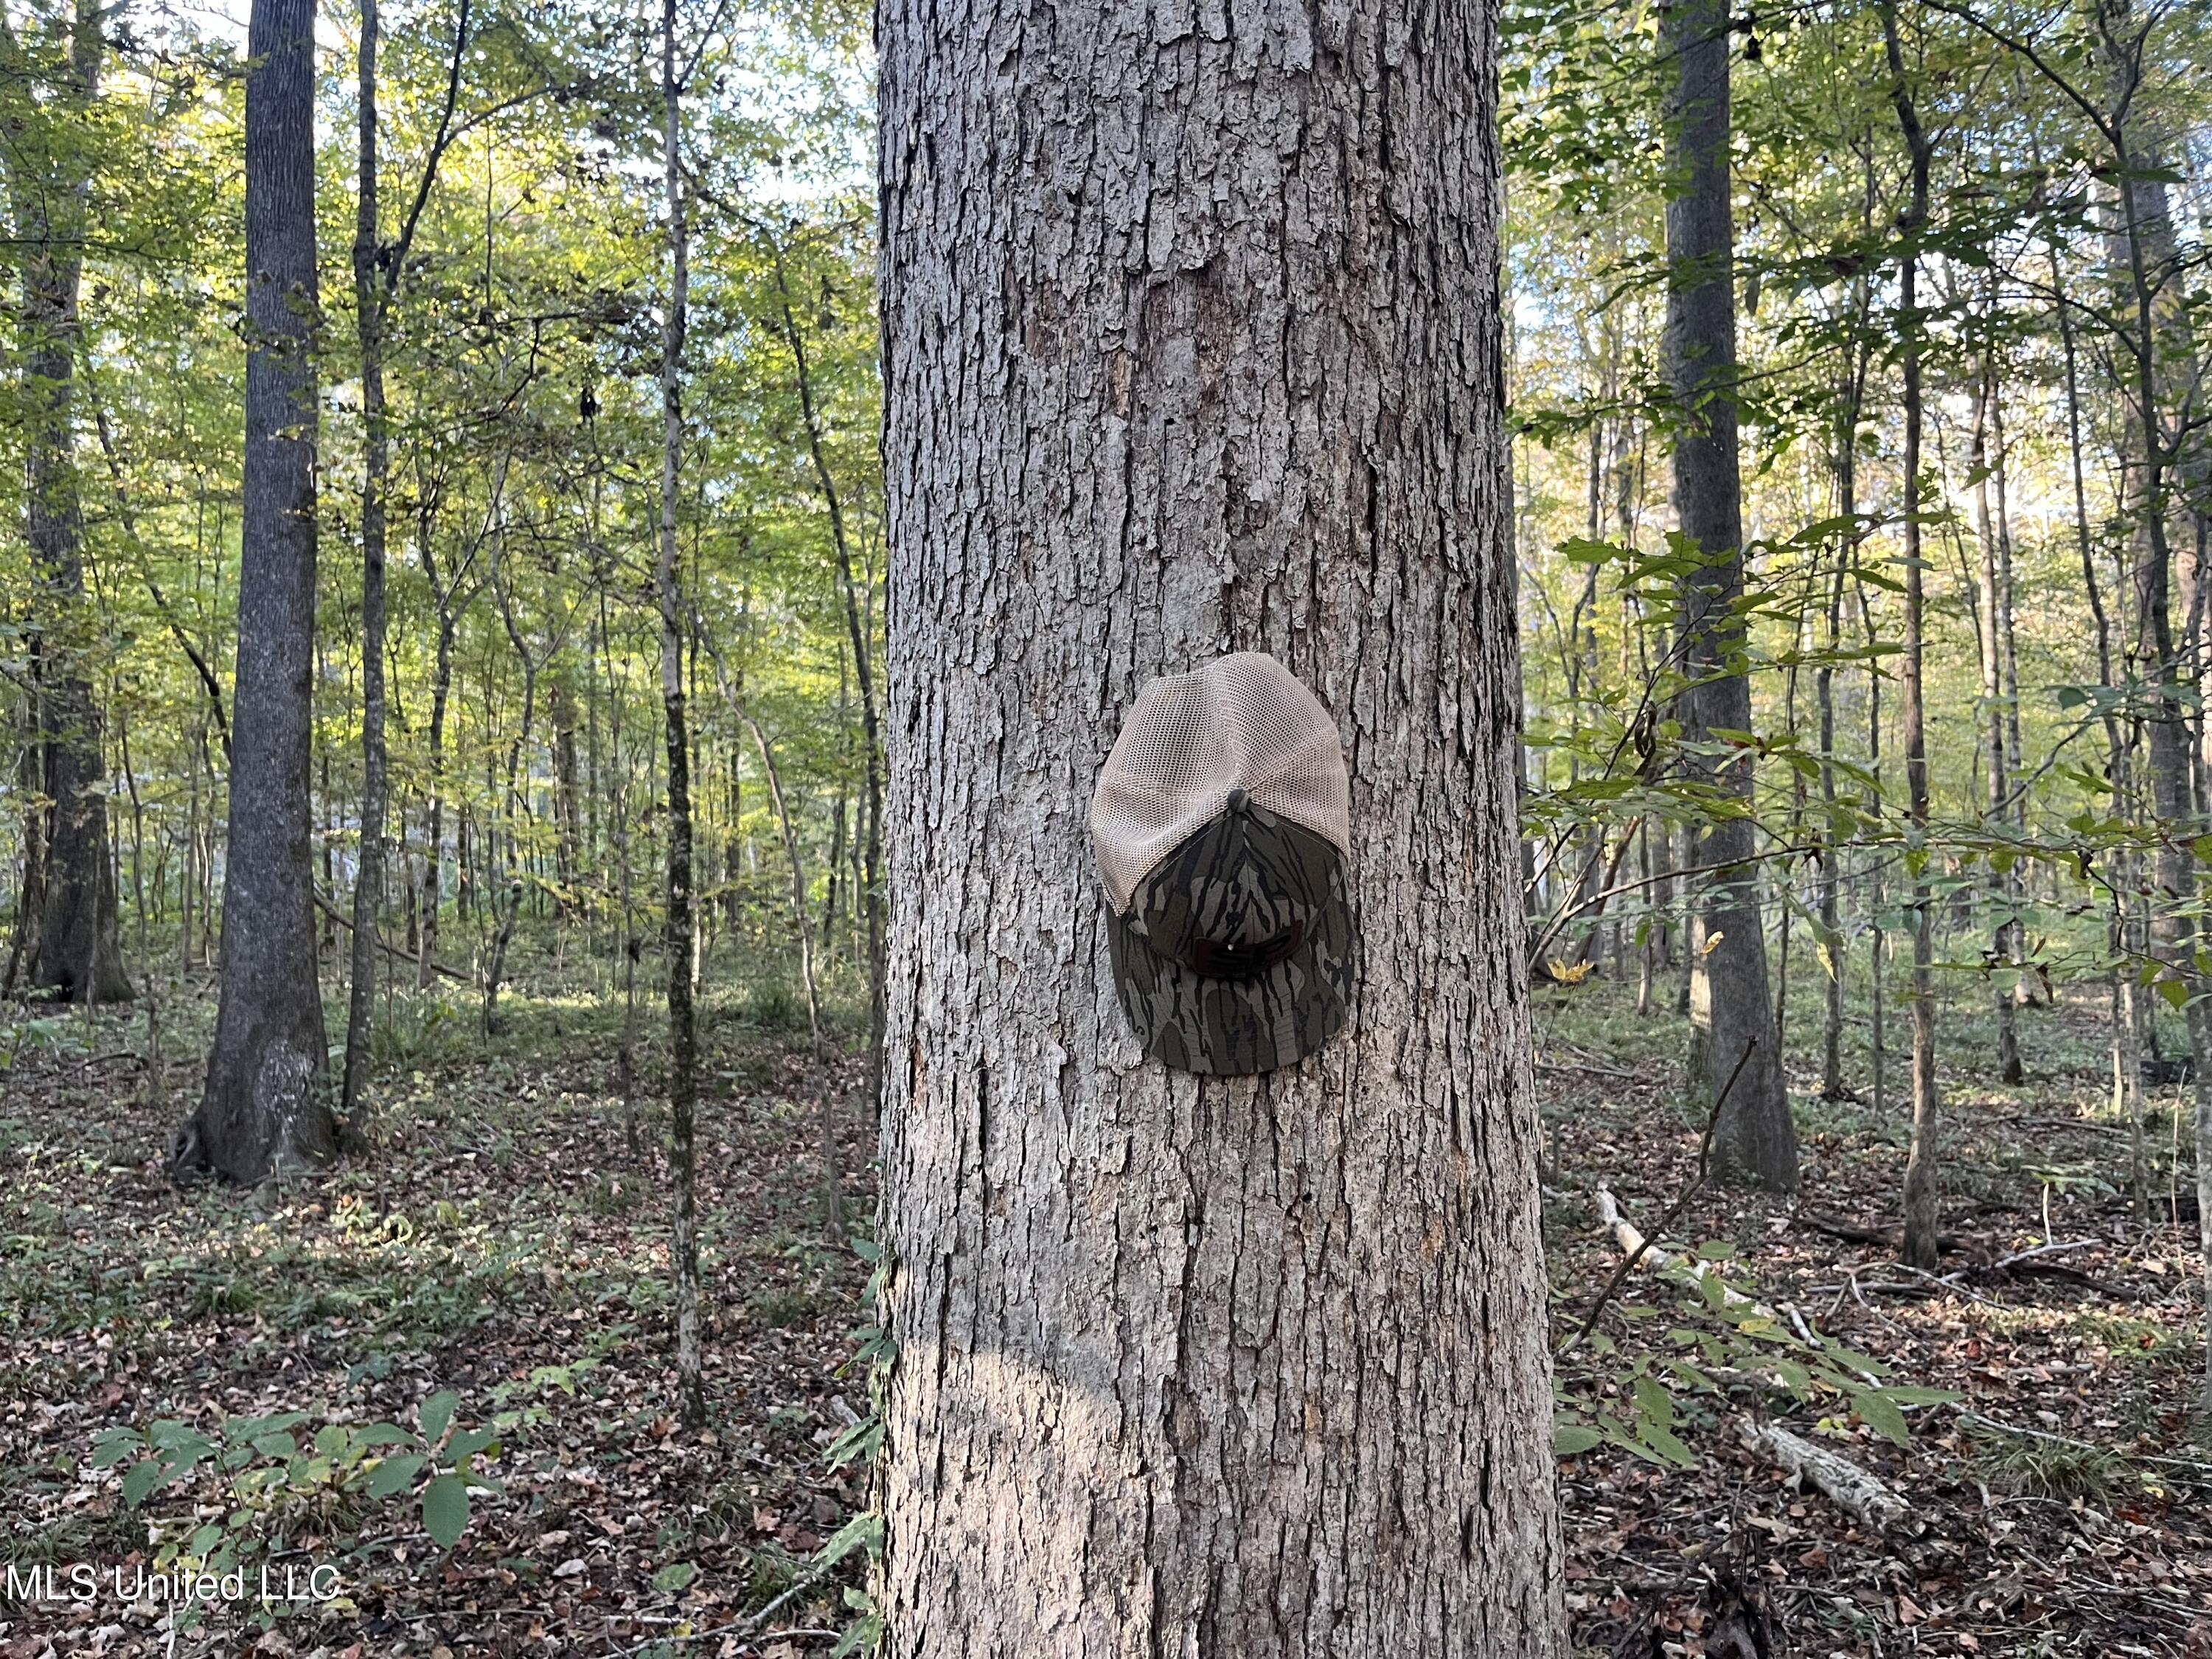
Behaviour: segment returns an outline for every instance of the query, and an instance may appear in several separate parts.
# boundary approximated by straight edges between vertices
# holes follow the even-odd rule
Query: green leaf
[[[386,1445],[411,1443],[415,1437],[398,1425],[386,1423],[380,1423],[370,1425],[359,1435],[357,1443],[366,1449]]]
[[[105,1468],[133,1457],[143,1448],[144,1439],[136,1430],[122,1427],[113,1427],[103,1431],[95,1437],[94,1455],[88,1460],[88,1466],[94,1468]]]
[[[816,1557],[816,1565],[825,1568],[834,1565],[857,1548],[865,1547],[872,1558],[880,1553],[884,1540],[884,1518],[880,1510],[868,1510],[857,1512],[828,1540]]]
[[[852,1425],[829,1447],[825,1455],[825,1463],[833,1471],[855,1462],[872,1461],[884,1439],[885,1425],[880,1416],[872,1414]]]
[[[1586,1425],[1576,1424],[1560,1424],[1555,1426],[1554,1437],[1555,1454],[1559,1456],[1569,1456],[1587,1451],[1603,1443],[1605,1437],[1595,1430]]]
[[[1889,1367],[1871,1357],[1832,1343],[1825,1351],[1827,1357],[1837,1363],[1865,1375],[1879,1378],[1890,1374]]]
[[[1909,1431],[1905,1419],[1895,1403],[1886,1394],[1877,1390],[1863,1390],[1852,1394],[1851,1401],[1853,1411],[1871,1428],[1900,1447],[1908,1444]]]
[[[496,1444],[497,1431],[490,1426],[456,1431],[447,1446],[447,1455],[449,1460],[457,1462]]]
[[[1696,1456],[1668,1428],[1647,1424],[1639,1435],[1641,1441],[1668,1462],[1682,1468],[1692,1468],[1697,1462]]]
[[[831,1652],[831,1659],[847,1659],[847,1656],[874,1651],[882,1640],[884,1626],[882,1616],[873,1610],[872,1601],[869,1608],[846,1630]],[[848,1606],[854,1593],[849,1587],[847,1592]]]
[[[423,1528],[443,1548],[450,1549],[465,1528],[469,1516],[469,1500],[465,1484],[458,1475],[446,1474],[434,1479],[423,1491],[422,1504]]]
[[[453,1391],[447,1390],[434,1394],[423,1401],[420,1409],[420,1418],[423,1438],[434,1449],[443,1436],[459,1404],[459,1395]]]
[[[276,1459],[289,1459],[298,1449],[289,1433],[278,1431],[257,1435],[251,1443],[253,1450],[261,1456]]]
[[[2178,978],[2167,978],[2160,981],[2156,988],[2160,994],[2177,1011],[2183,1009],[2189,1000],[2189,994],[2186,982]]]
[[[367,1494],[374,1499],[388,1497],[410,1486],[426,1463],[427,1459],[419,1455],[404,1454],[381,1460],[369,1475],[366,1486]]]
[[[697,1566],[690,1561],[678,1561],[663,1567],[654,1576],[652,1581],[654,1589],[665,1593],[678,1593],[690,1584],[697,1575]]]
[[[1640,1419],[1655,1429],[1662,1431],[1669,1427],[1673,1420],[1673,1401],[1663,1385],[1652,1376],[1645,1375],[1636,1378],[1633,1387],[1634,1397]]]
[[[134,1509],[165,1479],[164,1472],[160,1465],[151,1461],[143,1461],[135,1464],[124,1475],[121,1484],[122,1494],[128,1506]]]

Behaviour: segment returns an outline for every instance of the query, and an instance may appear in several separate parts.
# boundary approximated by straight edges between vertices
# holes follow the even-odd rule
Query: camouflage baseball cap
[[[1214,660],[1190,674],[1155,680],[1139,697],[1102,773],[1091,811],[1094,842],[1108,892],[1109,951],[1121,1006],[1146,1053],[1176,1068],[1212,1074],[1247,1074],[1292,1065],[1321,1046],[1344,1024],[1352,997],[1355,937],[1343,864],[1348,837],[1348,781],[1335,726],[1313,695],[1271,656],[1244,652]]]

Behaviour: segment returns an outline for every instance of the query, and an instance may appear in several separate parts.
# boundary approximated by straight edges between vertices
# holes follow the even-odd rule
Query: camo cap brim
[[[1323,1045],[1346,1021],[1354,985],[1356,935],[1340,855],[1331,843],[1286,819],[1253,807],[1209,824],[1165,858],[1138,888],[1125,915],[1107,910],[1110,954],[1122,1009],[1146,1054],[1176,1068],[1213,1075],[1251,1074],[1293,1065]],[[1187,963],[1194,940],[1228,956],[1276,940],[1289,943],[1287,952],[1255,972],[1202,973]]]

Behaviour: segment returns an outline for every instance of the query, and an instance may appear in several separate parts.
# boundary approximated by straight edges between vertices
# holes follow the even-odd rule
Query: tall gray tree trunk
[[[228,1179],[250,1182],[296,1164],[326,1162],[336,1152],[313,913],[311,725],[316,571],[316,380],[312,343],[319,311],[314,234],[313,0],[252,0],[246,97],[246,225],[248,334],[242,550],[218,1018],[203,1100],[173,1152],[179,1169],[210,1167]]]
[[[869,1094],[872,1109],[880,1111],[883,1098],[884,994],[884,915],[881,881],[883,746],[870,626],[862,604],[841,495],[828,460],[822,422],[803,332],[793,307],[783,249],[779,242],[774,252],[782,326],[792,358],[813,471],[829,515],[850,653],[859,693],[866,764],[861,831],[863,908],[866,918],[871,1014]]]
[[[2103,0],[2097,14],[2111,103],[2103,131],[2113,150],[2115,203],[2108,246],[2120,302],[2131,314],[2132,328],[2118,331],[2128,355],[2120,362],[2125,417],[2122,444],[2121,496],[2134,532],[2138,638],[2147,675],[2158,688],[2157,711],[2148,722],[2148,787],[2158,830],[2151,942],[2189,993],[2185,1015],[2194,1063],[2197,1198],[2208,1326],[2203,1382],[2205,1406],[2212,1410],[2212,978],[2199,968],[2201,938],[2191,910],[2200,894],[2194,846],[2201,829],[2195,744],[2184,697],[2202,689],[2202,665],[2177,649],[2171,600],[2174,562],[2167,520],[2179,475],[2185,493],[2190,478],[2178,464],[2203,442],[2188,430],[2198,375],[2163,165],[2167,143],[2148,115],[2133,129],[2151,23],[2137,27],[2128,0]]]
[[[1929,793],[1924,732],[1924,568],[1920,503],[1923,403],[1922,376],[1923,326],[1917,312],[1918,245],[1929,216],[1931,150],[1908,84],[1894,0],[1882,0],[1881,15],[1893,102],[1911,161],[1911,194],[1898,228],[1904,246],[1898,304],[1902,341],[1905,594],[1901,710],[1911,836],[1924,845],[1929,820]],[[1938,1169],[1941,1153],[1941,1107],[1935,1068],[1933,899],[1929,860],[1910,865],[1913,921],[1911,1019],[1912,1125],[1904,1182],[1901,1255],[1907,1266],[1933,1270],[1938,1260]]]
[[[707,1417],[700,1330],[700,1291],[696,1207],[696,1136],[697,1041],[693,979],[693,827],[690,787],[690,759],[683,653],[685,609],[680,588],[678,508],[683,434],[681,374],[688,319],[689,270],[688,201],[682,173],[682,87],[677,69],[677,0],[665,0],[661,19],[664,185],[672,281],[663,317],[659,379],[664,435],[656,571],[668,815],[665,930],[671,1048],[668,1084],[671,1114],[671,1170],[675,1189],[672,1253],[675,1273],[676,1349],[679,1416],[687,1426],[702,1425]]]
[[[1662,12],[1662,51],[1677,67],[1667,107],[1669,171],[1685,182],[1665,206],[1669,277],[1664,349],[1668,377],[1682,419],[1673,456],[1675,511],[1681,532],[1695,540],[1708,562],[1684,584],[1685,671],[1695,682],[1683,697],[1685,743],[1711,744],[1717,731],[1747,731],[1752,725],[1748,681],[1740,662],[1745,629],[1736,606],[1743,593],[1730,169],[1729,13],[1723,0],[1678,0]],[[1782,1193],[1796,1189],[1799,1153],[1776,1031],[1759,902],[1753,823],[1747,814],[1714,821],[1700,831],[1689,863],[1717,867],[1692,917],[1692,1088],[1711,1102],[1741,1060],[1744,1067],[1722,1111],[1712,1148],[1718,1176]],[[1754,781],[1753,751],[1746,746],[1724,761],[1701,757],[1692,763],[1707,781],[1749,805]]]
[[[878,19],[890,636],[885,713],[889,894],[883,1312],[900,1347],[886,1401],[884,1652],[908,1659],[1559,1656],[1563,1647],[1518,862],[1518,682],[1502,423],[1494,9],[1366,1],[1182,21],[1099,0],[947,15],[915,0],[882,0]],[[1097,770],[1143,684],[1242,647],[1273,652],[1331,708],[1348,745],[1362,982],[1346,1030],[1299,1066],[1251,1078],[1196,1078],[1145,1060],[1117,1006],[1085,815]]]
[[[75,368],[79,342],[82,250],[92,163],[69,117],[92,101],[104,52],[99,9],[90,0],[82,0],[61,35],[57,61],[27,71],[53,82],[53,102],[10,137],[7,155],[21,276],[19,343],[21,418],[25,454],[25,526],[33,583],[38,788],[49,803],[41,840],[36,923],[26,910],[18,921],[35,933],[26,983],[33,990],[71,1001],[124,1001],[132,995],[119,945],[117,893],[111,856],[100,711],[93,695],[88,653],[95,632],[87,601],[78,475],[74,458]],[[8,57],[27,72],[15,33],[0,21]]]
[[[1822,1025],[1822,1098],[1834,1102],[1846,1097],[1843,1057],[1848,950],[1841,931],[1841,909],[1845,836],[1838,821],[1834,676],[1842,646],[1842,616],[1846,583],[1858,557],[1862,532],[1858,520],[1856,438],[1863,409],[1870,347],[1867,331],[1869,286],[1863,280],[1854,283],[1850,295],[1848,365],[1834,439],[1833,467],[1838,514],[1848,525],[1839,540],[1827,599],[1825,639],[1826,657],[1815,676],[1820,740],[1820,779],[1823,811],[1820,836],[1823,866],[1820,902],[1826,969]]]
[[[1989,480],[1994,467],[1990,449],[1992,409],[1997,392],[1995,367],[1984,356],[1973,393],[1969,471],[1974,477],[1974,521],[1980,562],[1978,602],[1988,835],[2002,837],[2011,819],[2004,647],[2010,609],[2008,576],[1990,507]],[[2000,968],[2017,968],[2013,883],[1991,861],[1985,893],[1993,915],[1989,955]],[[2024,1080],[2017,1029],[2015,987],[2008,980],[2000,983],[1994,999],[1997,1032],[1996,1055],[2001,1080],[2009,1085]]]
[[[357,1112],[367,1077],[374,991],[378,916],[384,885],[386,822],[388,796],[385,684],[386,501],[390,447],[384,384],[385,289],[380,273],[378,56],[380,22],[378,0],[361,0],[357,69],[358,137],[356,235],[352,255],[362,390],[364,459],[360,503],[362,561],[362,629],[363,781],[359,853],[355,884],[348,1013],[341,1097],[349,1120]]]

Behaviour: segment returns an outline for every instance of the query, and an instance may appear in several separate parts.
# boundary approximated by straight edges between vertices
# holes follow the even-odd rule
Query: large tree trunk
[[[69,129],[69,113],[88,105],[95,90],[103,47],[98,8],[80,0],[60,62],[52,68],[57,98],[43,120],[11,137],[8,154],[16,241],[21,248],[21,418],[25,449],[26,531],[33,577],[40,787],[49,804],[38,865],[40,907],[27,977],[28,988],[73,1001],[122,1001],[132,996],[118,939],[118,898],[110,854],[101,721],[85,658],[94,632],[87,604],[73,422],[82,245],[90,171],[81,139]],[[21,58],[10,32],[8,55]]]
[[[885,1316],[900,1352],[886,1399],[884,1651],[909,1658],[1559,1655],[1562,1644],[1518,859],[1516,662],[1502,421],[1493,11],[1484,3],[1414,12],[1382,0],[1174,27],[1105,0],[949,18],[912,0],[884,0],[878,18],[890,639],[888,683]],[[1145,1060],[1117,1006],[1084,809],[1124,714],[1147,680],[1241,647],[1271,650],[1316,690],[1347,739],[1363,984],[1346,1030],[1299,1066],[1251,1078],[1197,1078]]]
[[[1722,0],[1679,0],[1662,12],[1662,49],[1677,65],[1667,109],[1670,170],[1686,181],[1665,207],[1669,273],[1665,356],[1670,386],[1683,421],[1674,450],[1674,501],[1680,527],[1710,562],[1684,583],[1685,671],[1694,681],[1684,697],[1684,740],[1693,746],[1714,743],[1713,732],[1751,729],[1749,682],[1738,664],[1745,630],[1735,608],[1743,591],[1729,159],[1729,15]],[[1712,1148],[1717,1176],[1786,1193],[1798,1185],[1798,1151],[1773,1016],[1755,863],[1755,826],[1747,814],[1713,821],[1698,835],[1690,864],[1717,866],[1692,921],[1692,1085],[1711,1101],[1741,1061],[1742,1071],[1722,1111]],[[1749,805],[1754,780],[1753,750],[1744,746],[1724,762],[1699,757],[1692,763],[1707,781]]]
[[[246,109],[246,215],[248,325],[243,536],[218,1018],[204,1097],[173,1152],[179,1168],[211,1167],[227,1178],[248,1182],[300,1164],[325,1162],[335,1153],[334,1123],[325,1088],[325,1033],[313,925],[310,768],[316,556],[316,405],[313,335],[319,320],[313,196],[313,0],[254,0],[250,18]]]

